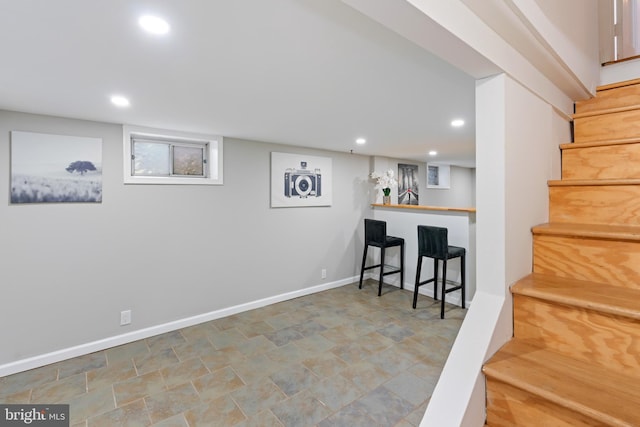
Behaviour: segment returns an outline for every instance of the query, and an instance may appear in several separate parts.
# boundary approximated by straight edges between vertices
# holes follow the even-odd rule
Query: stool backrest
[[[418,225],[418,255],[439,259],[447,259],[448,249],[448,228]]]
[[[368,244],[383,245],[386,240],[386,222],[382,221],[369,219],[365,219],[365,243]]]

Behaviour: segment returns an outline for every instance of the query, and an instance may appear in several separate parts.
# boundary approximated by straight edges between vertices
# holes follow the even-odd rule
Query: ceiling
[[[156,0],[152,1],[132,0],[0,0],[0,50],[4,59],[0,72],[0,109],[211,134],[228,137],[422,161],[432,161],[470,167],[475,166],[475,78],[455,68],[339,0]],[[137,22],[139,16],[151,13],[165,18],[172,28],[166,36],[155,36],[142,31]],[[131,106],[117,109],[108,99],[115,94],[128,96]],[[454,128],[449,123],[458,117],[466,121],[464,127]],[[363,146],[354,143],[359,136],[368,140]],[[428,157],[429,150],[439,151],[436,157]]]

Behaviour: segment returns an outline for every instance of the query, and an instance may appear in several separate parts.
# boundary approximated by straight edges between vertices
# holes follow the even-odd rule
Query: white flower
[[[397,186],[397,181],[394,177],[394,171],[390,169],[383,174],[381,174],[375,171],[371,173],[371,178],[376,179],[377,184],[376,187],[384,190],[393,187]],[[387,193],[387,191],[384,192]]]

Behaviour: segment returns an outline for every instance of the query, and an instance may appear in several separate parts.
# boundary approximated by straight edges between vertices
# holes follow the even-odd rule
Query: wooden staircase
[[[487,362],[483,369],[487,385],[487,426],[640,426],[640,79],[599,87],[595,98],[577,103],[574,118],[574,143],[562,144],[562,180],[549,182],[549,223],[533,227],[533,273],[512,286],[514,313],[514,337]]]

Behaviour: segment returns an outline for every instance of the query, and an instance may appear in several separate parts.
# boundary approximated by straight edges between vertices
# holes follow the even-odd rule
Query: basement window
[[[124,184],[174,184],[219,185],[223,184],[222,166],[223,138],[218,136],[204,135],[129,126],[124,126]]]

